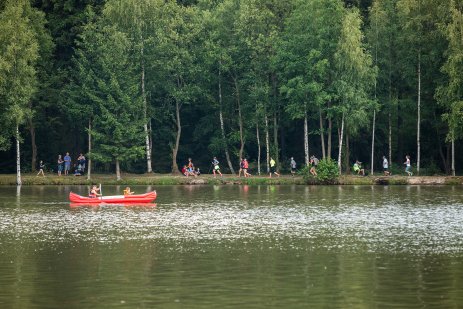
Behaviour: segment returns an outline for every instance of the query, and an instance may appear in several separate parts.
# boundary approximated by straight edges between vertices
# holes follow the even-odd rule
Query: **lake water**
[[[186,186],[131,187],[138,193],[156,189],[159,195],[155,206],[127,206],[71,207],[68,201],[69,190],[86,195],[88,188],[84,186],[28,187],[13,187],[0,187],[0,308],[282,308],[463,308],[463,188],[459,186],[426,187],[420,186]],[[103,187],[104,195],[121,194],[123,187]]]

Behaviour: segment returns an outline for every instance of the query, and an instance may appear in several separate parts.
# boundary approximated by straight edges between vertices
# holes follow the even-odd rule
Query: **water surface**
[[[292,308],[323,307],[330,308],[422,308],[426,307],[463,308],[463,192],[460,186],[427,187],[423,186],[186,186],[132,187],[137,193],[156,189],[159,195],[155,206],[123,206],[71,207],[67,200],[69,191],[85,194],[89,188],[84,186],[0,187],[0,308],[151,308],[155,306],[171,308],[257,308],[286,306]],[[104,187],[104,194],[120,194],[122,187]]]

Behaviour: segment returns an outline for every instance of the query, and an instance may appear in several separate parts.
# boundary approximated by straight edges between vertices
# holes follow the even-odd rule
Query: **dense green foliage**
[[[347,172],[355,159],[372,164],[379,171],[384,154],[394,169],[403,167],[404,157],[409,154],[418,173],[436,169],[449,174],[462,168],[457,159],[462,150],[463,124],[462,0],[383,0],[361,1],[323,0],[200,0],[196,1],[152,0],[96,0],[74,1],[65,0],[9,1],[0,1],[0,171],[9,172],[15,170],[14,140],[22,142],[21,155],[22,170],[35,170],[38,160],[43,160],[54,169],[58,155],[69,151],[74,160],[81,151],[93,160],[92,165],[96,171],[113,172],[117,167],[128,172],[177,172],[190,156],[203,171],[207,171],[212,156],[217,156],[224,171],[237,171],[240,157],[248,157],[253,174],[267,172],[270,157],[276,159],[278,168],[287,171],[292,156],[302,168],[311,155],[335,159],[341,172]]]

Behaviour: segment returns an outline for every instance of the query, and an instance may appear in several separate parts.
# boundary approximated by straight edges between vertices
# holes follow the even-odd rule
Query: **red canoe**
[[[89,197],[81,196],[72,192],[70,192],[69,196],[70,202],[75,203],[84,203],[88,204],[105,203],[111,204],[112,203],[150,203],[154,201],[157,196],[156,191],[152,191],[144,194],[131,195],[123,196],[125,195],[111,196],[106,196],[94,198]]]

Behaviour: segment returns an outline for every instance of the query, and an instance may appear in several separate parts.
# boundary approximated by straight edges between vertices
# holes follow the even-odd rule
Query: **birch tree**
[[[30,114],[29,103],[36,89],[37,84],[36,75],[36,66],[39,55],[39,46],[36,34],[30,20],[27,16],[27,12],[31,10],[29,2],[24,0],[19,1],[7,1],[4,9],[0,14],[0,54],[0,126],[2,132],[0,136],[0,146],[4,149],[9,147],[11,138],[15,138],[16,154],[16,181],[17,185],[22,185],[21,172],[21,161],[20,142],[21,144],[20,128]]]

